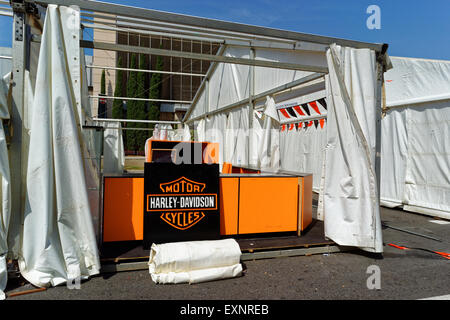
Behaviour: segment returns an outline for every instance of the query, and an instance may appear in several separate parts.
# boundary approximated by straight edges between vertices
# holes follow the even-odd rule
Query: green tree
[[[135,98],[137,91],[137,72],[134,71],[130,71],[127,83],[127,98]],[[130,150],[134,150],[134,151],[138,150],[138,143],[136,137],[136,131],[132,130],[128,130],[126,135],[127,139],[127,149]],[[136,103],[138,101],[132,100],[127,100],[127,119],[130,119],[134,120],[138,119],[138,113]],[[131,61],[130,68],[132,69],[136,69],[136,55],[132,53],[131,57]]]
[[[106,92],[106,82],[105,69],[102,70],[101,81],[101,88],[100,92],[101,94],[105,94]]]
[[[140,71],[137,74],[137,85],[136,98],[146,99],[146,81],[147,73]],[[136,150],[143,151],[145,146],[145,142],[148,137],[148,130],[136,130],[135,133],[137,148]],[[142,120],[146,120],[147,116],[146,107],[146,101],[136,101],[136,119]],[[139,54],[139,70],[146,70],[147,68],[144,54]],[[136,123],[136,128],[148,128],[148,124],[144,123]]]
[[[123,106],[123,100],[119,99],[114,99],[113,101],[112,112],[112,117],[116,119],[123,119],[124,117]],[[123,95],[123,71],[121,70],[117,70],[116,73],[115,88],[114,93],[114,97],[122,97]],[[120,56],[119,58],[117,67],[122,69],[123,65],[122,57]]]

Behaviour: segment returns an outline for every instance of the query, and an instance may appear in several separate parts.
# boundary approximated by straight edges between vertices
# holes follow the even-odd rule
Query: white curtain
[[[383,252],[381,226],[375,169],[376,112],[380,112],[380,106],[376,106],[376,68],[375,51],[367,49],[356,49],[332,45],[327,51],[327,57],[329,72],[326,83],[328,110],[328,121],[325,178],[323,196],[325,236],[341,245],[360,247],[373,252]]]
[[[86,187],[80,143],[80,132],[79,128],[81,113],[80,108],[76,104],[78,100],[75,92],[80,91],[73,84],[72,71],[76,69],[71,66],[74,59],[69,59],[75,52],[68,52],[69,48],[77,47],[79,40],[79,9],[75,7],[59,7],[49,4],[45,20],[38,66],[32,120],[26,184],[27,189],[23,228],[23,238],[19,266],[23,277],[36,286],[45,286],[61,284],[69,280],[83,278],[99,273],[100,265]]]
[[[231,111],[228,116],[225,141],[227,142],[225,148],[225,162],[231,163],[236,166],[247,166],[249,162],[248,159],[249,125],[249,107],[247,106]]]
[[[280,169],[280,143],[279,120],[274,100],[273,98],[268,96],[266,99],[266,103],[263,115],[263,131],[262,137],[259,144],[258,150],[260,161],[260,168],[272,171],[276,171]]]
[[[11,213],[11,192],[9,159],[6,138],[2,121],[4,119],[9,119],[9,114],[7,102],[7,96],[6,89],[0,78],[0,300],[6,299],[3,291],[6,287],[7,281],[7,267],[6,256],[8,252],[8,246],[7,241],[10,217]]]
[[[125,153],[124,149],[123,140],[122,130],[120,122],[114,123],[105,123],[106,128],[104,132],[104,149],[103,172],[106,173],[122,174],[124,169],[125,161]]]
[[[206,118],[205,129],[205,137],[206,141],[220,144],[219,145],[219,166],[221,171],[224,160],[224,146],[226,143],[225,139],[225,135],[227,123],[227,118],[226,114],[216,114]]]
[[[419,106],[413,106],[389,110],[382,121],[381,200],[382,204],[390,207],[401,206],[406,210],[443,218],[450,219],[450,139],[450,101],[427,102]]]

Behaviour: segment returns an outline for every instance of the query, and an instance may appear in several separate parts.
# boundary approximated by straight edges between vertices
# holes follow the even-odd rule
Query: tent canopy
[[[386,206],[393,207],[401,206],[406,210],[449,219],[450,215],[450,142],[450,76],[450,61],[444,61],[408,58],[392,57],[393,69],[388,71],[385,76],[386,96],[386,104],[385,115],[382,121],[382,155],[381,178],[381,203]]]

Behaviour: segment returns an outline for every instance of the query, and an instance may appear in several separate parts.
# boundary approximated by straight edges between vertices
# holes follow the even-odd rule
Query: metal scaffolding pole
[[[23,122],[25,113],[24,106],[24,97],[25,71],[28,67],[28,56],[29,34],[26,22],[26,14],[22,12],[14,12],[13,23],[14,27],[12,49],[12,100],[11,121],[14,131],[11,139],[10,154],[10,162],[15,164],[11,168],[11,217],[9,229],[8,241],[9,253],[13,259],[17,259],[20,246],[20,242],[22,231],[21,224],[22,226],[25,198],[25,167],[27,150],[25,150],[25,142]]]
[[[278,38],[286,40],[303,41],[329,45],[333,43],[343,46],[348,46],[356,48],[368,48],[380,52],[382,49],[383,44],[376,44],[344,39],[302,33],[290,31],[249,25],[224,21],[179,14],[115,4],[97,1],[79,0],[36,0],[35,3],[43,5],[53,4],[60,5],[77,5],[83,10],[91,11],[130,17],[147,20],[159,21],[192,27],[196,27],[251,35]]]
[[[171,103],[190,104],[192,103],[192,101],[174,100],[155,99],[143,98],[120,97],[108,96],[89,96],[89,98],[96,99],[101,99],[99,98],[105,99],[124,100],[143,101],[158,102]]]
[[[273,68],[294,70],[327,73],[329,68],[315,65],[306,65],[302,64],[281,62],[242,58],[206,54],[194,53],[179,51],[173,51],[164,49],[148,48],[135,46],[98,42],[93,42],[84,40],[80,40],[80,46],[84,48],[97,49],[101,50],[130,52],[147,54],[191,59],[236,64]]]
[[[158,124],[181,124],[181,122],[179,121],[173,121],[153,120],[141,120],[123,119],[119,119],[101,118],[92,118],[93,121],[108,122],[122,122],[139,123]]]
[[[171,38],[176,38],[201,41],[200,40],[220,43],[226,40],[209,37],[210,38],[204,38],[196,36],[192,36],[165,32],[135,29],[128,27],[115,27],[103,26],[99,24],[104,24],[106,23],[96,21],[96,23],[82,23],[82,26],[86,28],[94,29],[107,30],[119,32],[127,32],[135,34],[147,35],[164,36]],[[81,19],[85,22],[86,20]]]
[[[106,66],[88,65],[86,65],[86,68],[103,69],[117,70],[130,71],[140,72],[149,73],[170,74],[171,75],[180,75],[196,77],[204,77],[205,75],[206,74],[190,73],[179,72],[163,71],[153,70],[139,69],[123,68]]]
[[[134,18],[120,16],[116,16],[113,19],[111,16],[101,15],[97,13],[92,13],[82,12],[81,15],[96,18],[111,20],[111,22],[101,22],[109,25],[126,26],[133,26],[142,29],[153,30],[151,29],[167,32],[195,35],[200,37],[204,36],[209,37],[213,36],[221,39],[248,42],[255,40],[260,41],[270,41],[285,44],[295,45],[298,41],[263,36],[259,36],[242,33],[224,31],[203,27],[196,27],[159,21],[138,19]],[[84,19],[87,21],[92,22],[92,20]]]

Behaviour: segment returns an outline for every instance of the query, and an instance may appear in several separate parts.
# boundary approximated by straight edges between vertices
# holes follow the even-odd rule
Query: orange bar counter
[[[312,174],[301,175],[273,174],[256,173],[246,174],[220,174],[220,232],[222,236],[284,232],[296,232],[298,236],[312,221]],[[108,175],[104,177],[102,236],[104,242],[143,240],[144,220],[144,175],[135,174],[133,175]]]

